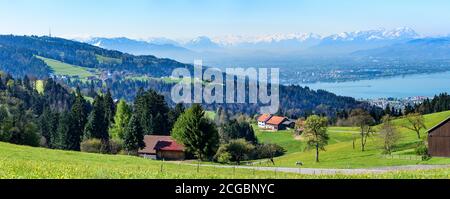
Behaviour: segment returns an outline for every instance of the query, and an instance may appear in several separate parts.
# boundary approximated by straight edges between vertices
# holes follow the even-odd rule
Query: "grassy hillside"
[[[269,171],[260,171],[249,169],[217,168],[209,167],[200,167],[200,172],[197,172],[197,167],[175,163],[147,160],[142,158],[127,156],[119,156],[95,154],[44,149],[13,145],[0,142],[0,179],[75,179],[131,179],[189,179],[214,178],[212,179],[247,178],[257,179],[264,178],[278,179],[295,178],[310,178],[314,179],[327,178],[449,178],[450,173],[450,169],[437,169],[433,170],[394,172],[379,174],[370,174],[348,175],[339,174],[335,175],[302,175],[298,174]]]
[[[106,56],[96,55],[97,61],[101,64],[122,64],[122,60],[117,58],[105,57]]]
[[[311,150],[304,150],[305,145],[301,138],[295,138],[293,131],[267,132],[262,132],[256,129],[258,138],[264,142],[270,142],[277,143],[287,149],[287,155],[280,157],[276,159],[276,166],[291,167],[296,167],[296,162],[300,161],[304,163],[304,167],[311,168],[362,168],[421,164],[450,164],[450,158],[433,158],[427,161],[423,161],[415,160],[420,157],[410,156],[402,156],[394,159],[383,157],[382,154],[381,144],[376,134],[369,138],[365,152],[360,151],[360,142],[358,132],[358,128],[350,127],[330,127],[328,132],[330,136],[330,140],[326,150],[320,153],[320,163],[315,163],[315,152]],[[393,122],[398,128],[401,134],[401,138],[396,147],[395,155],[414,155],[414,148],[419,141],[415,133],[407,129],[400,127],[407,122],[405,119],[398,119]],[[427,115],[425,116],[426,126],[430,128],[450,116],[450,111]],[[357,138],[355,144],[356,148],[353,150],[353,137]],[[421,136],[427,136],[424,129]]]
[[[93,154],[45,149],[13,145],[0,142],[0,178],[102,178],[202,178],[286,178],[301,177],[293,175],[282,173],[275,174],[274,172],[266,172],[243,169],[236,169],[235,172],[231,169],[222,169],[205,167],[201,167],[199,173],[197,173],[197,168],[193,166],[149,160],[141,158],[128,156],[120,156]]]
[[[86,68],[69,64],[55,60],[43,57],[37,56],[36,57],[42,60],[53,70],[54,74],[59,75],[65,75],[73,77],[74,76],[78,76],[78,77],[83,79],[94,75],[86,69]]]
[[[278,144],[287,150],[287,154],[304,151],[306,146],[303,141],[301,136],[296,136],[292,130],[283,130],[275,132],[267,131],[260,130],[256,125],[252,125],[259,140],[260,141],[266,143],[274,143]],[[329,127],[328,132],[331,136],[328,144],[333,144],[341,142],[349,141],[353,140],[353,136],[357,136],[358,129],[354,127]]]

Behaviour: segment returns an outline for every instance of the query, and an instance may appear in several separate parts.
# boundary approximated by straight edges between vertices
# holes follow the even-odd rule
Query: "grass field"
[[[278,144],[287,150],[287,154],[298,152],[304,152],[306,145],[302,140],[301,136],[296,136],[292,130],[283,130],[275,132],[268,131],[264,131],[259,129],[255,123],[253,127],[257,136],[259,141],[266,143],[274,143]],[[331,136],[328,144],[333,144],[341,142],[349,141],[353,140],[353,136],[357,136],[357,128],[351,127],[329,127],[328,132]]]
[[[356,178],[360,179],[371,178],[449,178],[450,173],[450,169],[441,169],[417,171],[393,172],[381,174],[369,174],[347,175],[340,174],[332,175],[304,175],[289,173],[266,171],[260,171],[249,169],[217,168],[209,167],[200,167],[200,171],[196,172],[198,167],[176,163],[147,160],[142,158],[128,156],[92,154],[77,152],[63,151],[14,145],[0,142],[0,179],[206,179],[244,179],[248,178],[255,179],[276,179],[299,178],[311,179],[336,178]]]
[[[54,74],[59,75],[65,75],[73,77],[77,76],[82,79],[84,79],[91,76],[95,75],[90,72],[86,69],[86,68],[69,64],[55,60],[43,57],[37,56],[36,57],[42,60],[52,69]]]
[[[96,55],[96,57],[97,61],[101,64],[105,63],[108,64],[122,64],[122,60],[117,58],[105,57],[106,56]]]
[[[305,146],[304,143],[299,140],[296,140],[296,139],[293,132],[289,130],[284,130],[276,132],[267,131],[263,131],[258,128],[256,124],[254,124],[253,127],[254,129],[259,142],[268,143],[275,143],[283,147],[287,152],[287,154],[304,151],[303,150]]]
[[[358,137],[358,128],[346,127],[330,127],[328,132],[330,136],[330,140],[326,150],[320,153],[320,163],[315,163],[315,152],[308,150],[303,151],[304,143],[300,140],[295,139],[293,133],[289,131],[271,132],[261,132],[257,129],[257,135],[260,141],[264,142],[269,141],[279,144],[287,149],[287,155],[275,159],[276,166],[289,167],[296,167],[296,162],[300,161],[304,163],[304,167],[309,168],[364,168],[390,166],[424,164],[450,164],[450,158],[436,158],[426,161],[395,159],[389,159],[382,157],[381,144],[376,134],[368,139],[366,151],[362,152],[360,149],[360,141],[356,138],[356,149],[353,149],[353,135]],[[398,119],[393,122],[398,128],[401,135],[401,139],[397,145],[395,154],[414,155],[414,149],[419,140],[414,132],[401,127],[402,125],[406,123],[405,119]],[[432,114],[425,116],[426,125],[429,129],[446,118],[450,116],[450,111]],[[426,136],[425,129],[421,136]]]
[[[242,169],[224,169],[201,167],[198,174],[196,166],[182,165],[158,161],[154,161],[136,157],[116,155],[118,156],[53,150],[13,145],[0,142],[0,178],[104,178],[206,178],[253,178],[253,171]],[[275,174],[271,172],[254,171],[258,178],[275,178]],[[276,177],[283,178],[288,178],[291,176],[284,173],[278,173]]]

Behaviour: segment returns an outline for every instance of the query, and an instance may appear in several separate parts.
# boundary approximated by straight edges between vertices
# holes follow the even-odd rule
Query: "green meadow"
[[[87,68],[79,66],[69,64],[59,61],[43,57],[37,56],[36,57],[42,60],[53,70],[54,74],[59,75],[64,75],[68,76],[73,77],[77,76],[82,79],[85,79],[89,77],[94,76],[94,74],[90,72]]]
[[[166,162],[149,160],[137,157],[117,155],[107,155],[45,149],[14,145],[0,142],[0,179],[367,179],[371,178],[382,179],[401,179],[434,178],[447,179],[450,175],[450,169],[441,169],[408,171],[392,172],[380,174],[368,174],[346,175],[342,174],[326,175],[304,175],[272,171],[260,171],[252,169],[200,167],[198,171],[196,166],[182,164],[175,162]]]
[[[304,168],[369,168],[391,166],[426,164],[450,164],[450,158],[443,158],[435,157],[423,162],[419,156],[415,156],[414,149],[420,141],[417,137],[416,133],[402,127],[407,123],[405,119],[398,119],[393,121],[401,135],[400,139],[396,146],[394,154],[398,155],[391,158],[382,155],[382,148],[377,133],[369,137],[365,152],[361,152],[360,145],[361,145],[358,132],[358,128],[352,127],[331,127],[327,130],[330,136],[329,145],[325,147],[327,151],[320,151],[320,163],[315,163],[315,151],[306,149],[306,144],[302,141],[302,137],[296,137],[292,131],[268,132],[262,132],[256,128],[257,135],[260,141],[277,143],[287,149],[287,154],[281,157],[275,158],[276,166],[281,167],[297,167],[295,162],[302,161]],[[427,128],[430,128],[439,123],[450,116],[450,111],[437,113],[424,116]],[[422,130],[421,137],[426,136],[425,130]],[[355,136],[355,150],[353,147],[353,140]],[[379,129],[378,125],[375,129]]]

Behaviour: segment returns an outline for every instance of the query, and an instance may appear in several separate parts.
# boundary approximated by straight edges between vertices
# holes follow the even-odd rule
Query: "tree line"
[[[189,157],[207,160],[238,163],[247,159],[272,158],[284,154],[285,150],[278,145],[259,143],[247,116],[230,117],[227,111],[218,110],[222,119],[212,120],[205,116],[205,111],[201,105],[195,103],[189,107],[182,104],[177,104],[172,107],[167,104],[164,96],[151,89],[147,90],[139,89],[133,104],[123,100],[115,101],[110,91],[103,92],[98,89],[94,97],[90,102],[82,93],[81,88],[76,88],[74,92],[51,79],[44,80],[44,93],[39,93],[36,88],[37,80],[32,81],[27,76],[22,79],[16,79],[5,73],[1,73],[0,84],[0,141],[8,142],[16,144],[45,147],[55,149],[115,154],[119,153],[136,155],[138,150],[145,147],[144,135],[172,135],[176,140],[185,145]]]

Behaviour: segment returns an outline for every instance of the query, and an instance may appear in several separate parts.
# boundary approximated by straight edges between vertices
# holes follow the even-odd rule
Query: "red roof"
[[[179,149],[180,144],[176,143],[172,137],[170,136],[163,136],[151,135],[147,135],[144,137],[144,141],[146,145],[144,149],[139,150],[138,152],[142,154],[156,154],[156,149],[155,149],[159,142],[163,142],[163,141],[171,143],[175,143],[174,147],[178,148]],[[168,145],[171,146],[172,146],[172,144]],[[161,146],[161,145],[162,144],[158,145]],[[163,147],[164,149],[166,148],[164,147]],[[170,146],[169,149],[171,148]],[[184,146],[183,149],[184,151]]]
[[[184,146],[172,140],[170,141],[159,141],[154,148],[157,151],[184,151]]]
[[[271,117],[269,121],[265,122],[268,124],[275,125],[279,125],[284,122],[287,118],[278,116],[275,116]]]
[[[265,122],[269,120],[272,116],[273,115],[268,114],[264,114],[262,115],[258,118],[259,123],[260,122]]]

